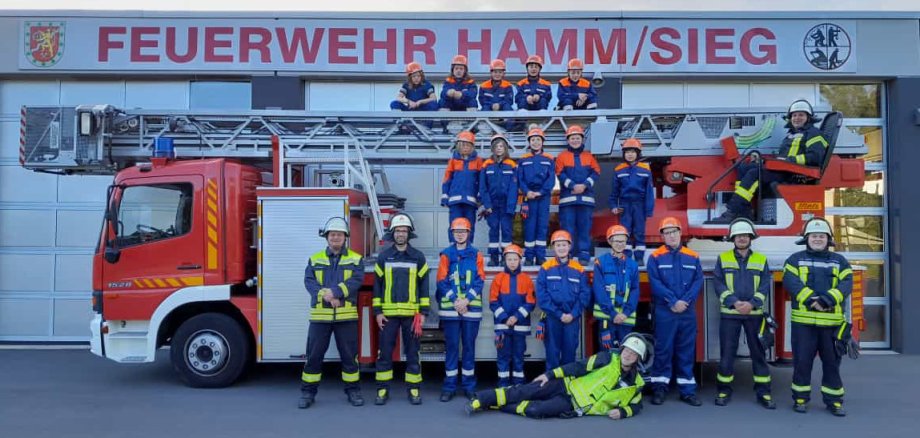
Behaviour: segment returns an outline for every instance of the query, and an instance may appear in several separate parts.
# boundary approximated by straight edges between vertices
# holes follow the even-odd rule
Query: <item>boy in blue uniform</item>
[[[519,246],[512,244],[504,248],[505,269],[494,278],[491,286],[489,304],[494,316],[497,354],[498,387],[521,384],[525,383],[524,366],[524,355],[526,351],[526,339],[530,332],[530,315],[533,311],[536,303],[534,284],[529,276],[521,271],[521,263],[523,256],[523,251]]]
[[[566,130],[567,149],[560,153],[555,161],[556,173],[560,182],[559,215],[560,226],[575,237],[572,253],[584,266],[589,263],[592,256],[592,246],[590,234],[595,203],[594,188],[595,181],[599,178],[600,168],[593,155],[584,149],[584,131],[581,126],[573,125]]]
[[[513,104],[514,92],[513,85],[508,81],[504,79],[506,70],[506,65],[504,61],[500,59],[493,59],[490,64],[490,79],[481,83],[479,87],[479,94],[478,98],[482,111],[509,111],[513,110]]]
[[[475,136],[472,132],[464,131],[457,134],[456,149],[452,157],[448,162],[442,184],[441,206],[449,207],[449,219],[452,223],[454,219],[461,217],[466,218],[471,224],[475,223],[479,200],[478,201],[480,172],[482,168],[482,159],[478,157],[474,148]],[[473,240],[474,231],[471,227],[469,241]],[[453,243],[453,235],[448,229],[449,239]]]
[[[468,399],[475,391],[476,382],[475,371],[475,341],[478,334],[482,313],[482,295],[485,278],[482,255],[478,250],[470,245],[471,224],[465,217],[452,220],[451,229],[455,243],[441,252],[437,276],[437,298],[439,305],[439,316],[446,340],[445,363],[445,379],[442,387],[441,402],[449,402],[456,395],[458,375],[458,361],[462,350],[461,371],[461,385]]]
[[[611,252],[600,256],[595,260],[593,281],[594,303],[594,317],[599,321],[599,334],[601,346],[606,350],[610,350],[621,344],[627,335],[633,331],[636,318],[636,311],[640,296],[639,283],[639,269],[635,260],[626,256],[624,252],[629,236],[627,229],[620,225],[613,225],[606,231],[606,238],[611,247]]]
[[[584,268],[570,256],[572,238],[565,230],[558,230],[552,234],[551,243],[555,257],[543,263],[538,273],[536,289],[537,303],[545,315],[545,329],[546,370],[549,371],[561,365],[575,361],[575,356],[579,341],[580,317],[589,303],[591,293]]]
[[[542,129],[535,127],[530,129],[528,133],[529,151],[518,161],[517,176],[518,187],[523,197],[521,212],[524,223],[525,255],[524,266],[541,265],[545,259],[546,251],[546,238],[548,231],[551,194],[556,182],[553,157],[542,150],[545,137]]]
[[[516,92],[515,101],[519,110],[545,110],[549,108],[549,104],[552,98],[552,87],[551,83],[540,76],[543,64],[543,59],[537,55],[531,55],[526,59],[525,66],[528,75],[516,84]]]
[[[476,111],[478,106],[476,101],[477,93],[477,87],[474,80],[469,76],[467,56],[458,55],[453,58],[451,65],[451,73],[443,85],[438,105],[440,110],[445,111]]]
[[[655,193],[650,165],[638,161],[641,156],[641,144],[636,138],[631,138],[624,141],[622,149],[625,162],[615,167],[612,190],[609,199],[609,203],[612,213],[620,216],[620,223],[631,232],[633,244],[627,247],[627,255],[633,255],[640,265],[644,265],[646,220],[654,215]]]
[[[597,109],[597,94],[593,87],[591,81],[583,77],[584,62],[578,58],[574,58],[568,61],[568,76],[560,80],[557,86],[557,94],[558,106],[564,110],[576,110]]]
[[[509,156],[507,139],[499,133],[492,137],[491,142],[492,157],[483,162],[483,168],[480,174],[480,199],[482,203],[483,209],[481,214],[485,216],[489,227],[489,253],[490,259],[488,263],[490,267],[498,266],[502,247],[506,247],[512,243],[512,228],[517,198],[517,186],[514,175],[517,165]]]
[[[655,359],[650,378],[654,392],[652,404],[659,405],[664,402],[672,375],[676,375],[681,401],[693,406],[699,406],[703,403],[696,397],[696,383],[693,371],[695,360],[695,347],[697,331],[696,313],[693,307],[703,285],[703,274],[698,254],[681,244],[681,224],[676,218],[666,217],[661,221],[659,229],[665,244],[654,251],[650,257],[647,270],[653,296],[655,337]],[[671,368],[676,365],[676,371]]]
[[[400,89],[395,100],[391,102],[390,108],[394,110],[411,111],[434,111],[438,110],[438,106],[434,86],[425,79],[424,73],[420,64],[416,62],[411,62],[406,67],[407,80]]]

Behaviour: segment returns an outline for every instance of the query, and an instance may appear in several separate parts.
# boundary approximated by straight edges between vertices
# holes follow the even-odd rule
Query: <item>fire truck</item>
[[[515,158],[527,147],[524,130],[505,132],[504,127],[538,125],[547,132],[547,152],[554,153],[565,147],[564,130],[573,123],[586,128],[586,147],[603,166],[598,196],[605,199],[624,139],[638,138],[655,177],[656,209],[647,229],[654,231],[660,218],[673,215],[682,222],[688,246],[701,254],[704,269],[710,277],[717,255],[732,245],[721,241],[728,224],[714,222],[733,190],[735,166],[753,156],[763,155],[763,167],[797,174],[796,183],[763,188],[756,198],[757,250],[766,253],[773,269],[781,268],[806,220],[823,214],[827,189],[863,186],[864,139],[842,126],[842,114],[824,111],[821,128],[830,145],[826,161],[817,169],[766,158],[775,153],[785,135],[784,108],[681,109],[447,113],[441,112],[327,112],[279,111],[203,112],[121,109],[105,104],[72,107],[22,107],[20,161],[26,169],[69,175],[113,175],[93,260],[91,352],[120,363],[153,362],[159,348],[169,346],[171,361],[181,380],[195,387],[222,387],[234,383],[252,363],[303,361],[310,308],[302,277],[308,256],[326,246],[317,232],[331,215],[349,218],[351,249],[365,255],[368,267],[359,300],[359,361],[369,367],[376,359],[376,332],[371,306],[374,256],[382,247],[389,216],[402,209],[416,215],[417,234],[429,240],[415,243],[436,267],[439,235],[446,234],[446,213],[435,196],[421,200],[442,173],[459,130],[476,131],[478,151],[487,156],[489,134],[502,131],[509,138]],[[698,362],[718,359],[718,304],[709,279],[696,306],[699,324]],[[768,307],[779,323],[773,359],[791,358],[789,335],[789,296],[782,290],[780,270],[774,271],[773,298]],[[434,317],[424,327],[422,360],[443,361],[443,342]],[[600,202],[592,230],[598,253],[605,250],[604,230],[618,220]],[[477,344],[477,359],[493,360],[491,317],[486,310]],[[862,274],[858,270],[849,313],[856,329],[862,328]],[[649,284],[642,272],[639,328],[650,329]],[[528,359],[543,359],[543,345],[529,337]],[[582,353],[591,353],[595,343],[590,328],[581,343]],[[653,231],[648,244],[662,244]],[[499,270],[489,267],[486,282]],[[333,347],[326,359],[339,357]],[[584,328],[594,327],[587,316]]]

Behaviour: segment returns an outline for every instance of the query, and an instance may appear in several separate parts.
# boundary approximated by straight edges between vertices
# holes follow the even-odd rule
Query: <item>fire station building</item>
[[[803,97],[820,109],[842,111],[845,128],[864,137],[869,152],[865,156],[865,185],[860,189],[828,189],[824,201],[828,218],[833,225],[838,251],[866,269],[864,348],[920,353],[920,301],[920,294],[910,291],[920,280],[920,226],[920,202],[909,169],[920,161],[920,13],[668,13],[614,12],[553,14],[549,13],[428,14],[208,13],[20,11],[0,14],[0,342],[84,342],[90,337],[92,256],[98,236],[110,176],[60,176],[23,170],[19,155],[21,105],[111,104],[117,107],[184,111],[274,109],[321,111],[386,111],[404,79],[404,65],[412,60],[419,62],[438,91],[454,54],[466,54],[477,83],[487,79],[490,59],[504,58],[512,82],[524,76],[523,60],[531,53],[545,58],[544,76],[554,83],[564,75],[568,58],[584,59],[586,76],[597,85],[599,108],[647,109],[784,107]],[[446,209],[437,206],[442,168],[406,167],[391,185],[394,192],[408,198],[406,207],[421,225],[416,246],[432,250],[446,246]],[[485,233],[477,233],[477,246],[484,247]]]

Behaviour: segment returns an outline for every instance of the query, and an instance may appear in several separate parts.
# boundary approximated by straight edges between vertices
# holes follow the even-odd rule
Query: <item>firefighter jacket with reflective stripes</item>
[[[428,279],[429,268],[423,253],[411,246],[407,247],[405,251],[399,251],[395,244],[386,248],[379,254],[375,267],[376,277],[374,287],[373,309],[375,314],[382,314],[386,316],[411,317],[417,313],[428,314],[430,301]]]
[[[483,163],[474,150],[470,156],[463,158],[458,152],[454,152],[452,158],[448,161],[443,180],[441,202],[449,205],[464,204],[478,206],[479,185],[480,173]]]
[[[655,203],[655,192],[652,179],[652,172],[650,166],[642,161],[632,164],[622,163],[615,167],[612,189],[609,199],[609,208],[623,208],[623,204],[627,202],[643,202],[645,206],[646,217],[652,217]]]
[[[770,285],[772,278],[766,257],[760,253],[750,251],[746,257],[741,256],[736,249],[721,253],[717,260],[714,272],[714,291],[717,295],[721,304],[720,309],[722,317],[739,318],[746,317],[733,308],[737,301],[744,301],[751,303],[753,308],[749,315],[762,315],[766,301],[770,293]]]
[[[567,77],[560,80],[557,86],[557,98],[559,107],[571,106],[575,107],[581,93],[587,94],[587,98],[580,108],[584,108],[590,105],[597,103],[597,94],[590,80],[581,77],[576,83]]]
[[[593,282],[593,291],[594,303],[593,314],[596,319],[603,320],[611,320],[619,313],[623,313],[627,318],[623,324],[630,325],[635,325],[636,312],[640,296],[639,270],[637,262],[631,257],[618,257],[608,252],[595,259]]]
[[[343,254],[334,254],[328,248],[314,254],[309,258],[305,271],[304,282],[307,293],[311,296],[310,317],[310,322],[328,322],[354,320],[358,319],[357,306],[358,290],[363,282],[363,267],[361,255],[349,249]],[[326,294],[330,294],[342,302],[342,307],[335,308],[323,299]]]
[[[785,261],[783,283],[785,289],[792,299],[792,322],[818,326],[838,326],[845,322],[844,308],[846,298],[851,294],[853,285],[853,274],[850,264],[844,256],[833,252],[805,250],[794,253]],[[826,311],[815,310],[812,306],[816,300]]]
[[[800,165],[816,167],[820,167],[823,163],[825,158],[829,144],[818,129],[811,124],[807,124],[798,130],[790,126],[787,136],[782,143],[777,157],[782,158]]]
[[[480,320],[482,315],[482,302],[485,274],[482,254],[475,248],[470,246],[459,250],[455,244],[441,251],[437,274],[437,288],[436,295],[439,307],[438,315],[441,320]],[[469,300],[466,313],[461,315],[454,309],[454,303],[461,298]]]
[[[594,187],[595,183],[599,178],[600,168],[592,153],[586,151],[584,146],[573,150],[570,145],[566,150],[560,153],[555,161],[555,171],[560,183],[560,192],[559,205],[578,205],[595,206],[595,192]],[[585,191],[579,194],[574,194],[573,189],[576,184],[582,184],[586,186]]]
[[[537,304],[547,315],[558,320],[564,314],[569,313],[577,320],[581,315],[590,302],[591,294],[586,273],[581,265],[574,258],[570,258],[567,263],[562,263],[555,257],[542,264],[538,274],[536,289]]]
[[[517,187],[515,175],[517,165],[514,160],[509,158],[496,162],[492,157],[483,162],[483,167],[480,173],[480,199],[484,208],[488,209],[497,208],[505,209],[505,211],[513,214],[515,209],[517,198]]]
[[[495,276],[491,285],[489,303],[494,317],[495,331],[507,330],[526,334],[530,334],[530,315],[534,309],[536,302],[534,283],[527,274],[522,272],[520,267],[513,272],[506,267],[504,271]],[[510,316],[515,316],[517,321],[513,328],[507,325],[507,321]]]
[[[549,153],[541,152],[536,154],[529,150],[518,160],[517,175],[517,181],[518,187],[523,195],[528,191],[538,192],[544,197],[550,196],[555,185],[554,159]]]
[[[703,282],[703,274],[698,253],[682,245],[675,249],[663,245],[652,253],[648,262],[647,271],[655,304],[670,309],[680,300],[692,305],[700,292]],[[693,312],[692,308],[688,312]]]
[[[622,370],[619,352],[603,351],[585,359],[567,364],[552,370],[548,377],[565,380],[566,390],[570,395],[577,410],[584,415],[606,415],[613,409],[619,409],[621,418],[632,417],[641,411],[642,389],[645,383],[635,368],[627,372]]]
[[[490,79],[480,83],[478,99],[483,111],[492,111],[492,104],[500,104],[500,111],[506,111],[513,110],[514,88],[510,82],[505,80],[495,83]]]
[[[538,76],[533,78],[529,76],[520,80],[516,85],[517,90],[515,98],[518,109],[531,110],[547,110],[552,97],[552,86],[550,82]],[[531,95],[540,95],[540,100],[534,104],[527,104],[527,97]]]
[[[442,86],[442,90],[440,96],[441,101],[448,102],[461,102],[473,104],[472,108],[475,108],[478,91],[476,83],[472,78],[460,79],[450,76],[445,81]],[[454,99],[447,96],[449,90],[461,91],[462,95],[461,99]]]

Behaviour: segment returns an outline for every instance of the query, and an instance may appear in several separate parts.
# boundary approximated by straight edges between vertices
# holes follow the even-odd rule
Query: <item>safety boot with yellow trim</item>
[[[375,405],[384,405],[388,402],[389,396],[388,389],[384,388],[378,388],[375,400]]]
[[[765,394],[757,397],[757,402],[765,408],[771,410],[776,409],[776,404],[773,400],[771,394]]]
[[[727,406],[731,399],[731,394],[724,392],[719,392],[714,402],[716,406]]]
[[[314,403],[315,399],[315,394],[307,392],[303,392],[299,400],[298,407],[300,409],[306,409],[310,407]]]
[[[408,396],[410,404],[414,405],[418,405],[422,404],[422,400],[420,394],[420,388],[410,388],[408,392]]]
[[[468,416],[470,416],[475,413],[483,411],[482,404],[474,394],[468,403],[466,403],[464,409]]]
[[[794,411],[800,413],[807,413],[808,408],[807,405],[807,401],[804,399],[795,399],[795,401],[793,407]]]
[[[843,406],[843,403],[838,401],[839,402],[834,402],[827,404],[827,409],[835,416],[842,417],[846,417],[846,411]]]

